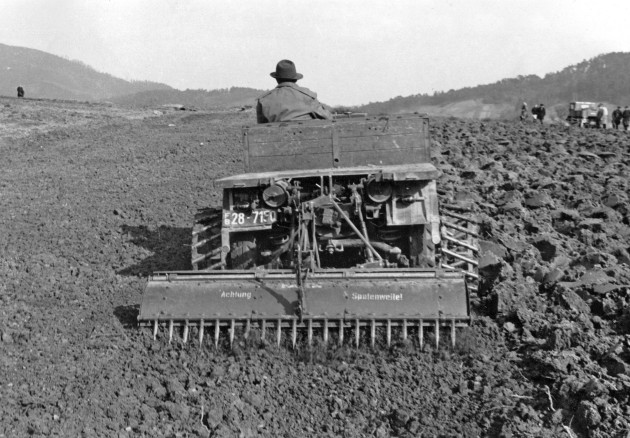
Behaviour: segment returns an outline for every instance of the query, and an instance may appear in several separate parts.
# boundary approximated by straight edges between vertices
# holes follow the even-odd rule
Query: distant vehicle
[[[567,120],[571,125],[582,127],[597,127],[597,116],[598,108],[597,103],[591,102],[571,102],[569,105],[569,112]]]

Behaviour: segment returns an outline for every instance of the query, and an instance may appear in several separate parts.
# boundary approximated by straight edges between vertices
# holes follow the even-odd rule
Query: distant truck
[[[597,119],[598,107],[596,103],[590,102],[571,102],[569,105],[569,113],[567,118],[567,122],[572,125],[582,127],[597,127]]]

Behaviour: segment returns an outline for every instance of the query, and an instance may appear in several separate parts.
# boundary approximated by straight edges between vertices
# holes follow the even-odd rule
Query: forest
[[[628,72],[630,72],[630,53],[608,53],[565,68],[558,72],[548,74],[543,77],[532,75],[504,79],[491,84],[481,85],[453,90],[436,92],[432,95],[426,94],[418,94],[405,97],[399,96],[384,102],[376,102],[352,108],[353,111],[376,113],[397,113],[415,106],[428,105],[444,105],[456,102],[479,99],[486,104],[508,103],[517,106],[524,101],[533,104],[543,101],[547,106],[574,101],[598,101],[621,105],[630,104],[630,92]]]

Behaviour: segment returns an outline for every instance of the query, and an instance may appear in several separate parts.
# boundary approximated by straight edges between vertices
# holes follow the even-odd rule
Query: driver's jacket
[[[257,103],[257,123],[264,123],[297,120],[322,119],[332,119],[331,113],[317,99],[317,95],[309,89],[297,86],[294,82],[282,82],[272,90],[260,96]]]

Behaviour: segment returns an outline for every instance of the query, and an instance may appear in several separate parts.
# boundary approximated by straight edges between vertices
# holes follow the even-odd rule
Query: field
[[[475,318],[472,327],[459,334],[457,347],[434,349],[399,343],[390,349],[300,347],[295,351],[239,341],[233,351],[152,339],[150,331],[136,327],[136,316],[147,276],[156,270],[190,270],[189,248],[193,216],[198,208],[217,205],[220,199],[211,180],[242,171],[240,127],[256,122],[252,112],[179,111],[169,108],[133,110],[111,105],[78,102],[0,98],[0,437],[46,436],[67,437],[389,437],[476,436],[517,437],[630,437],[630,132],[598,131],[512,121],[434,120],[431,127],[433,160],[443,172],[438,184],[444,200],[471,199],[482,223],[481,291],[474,303]]]

